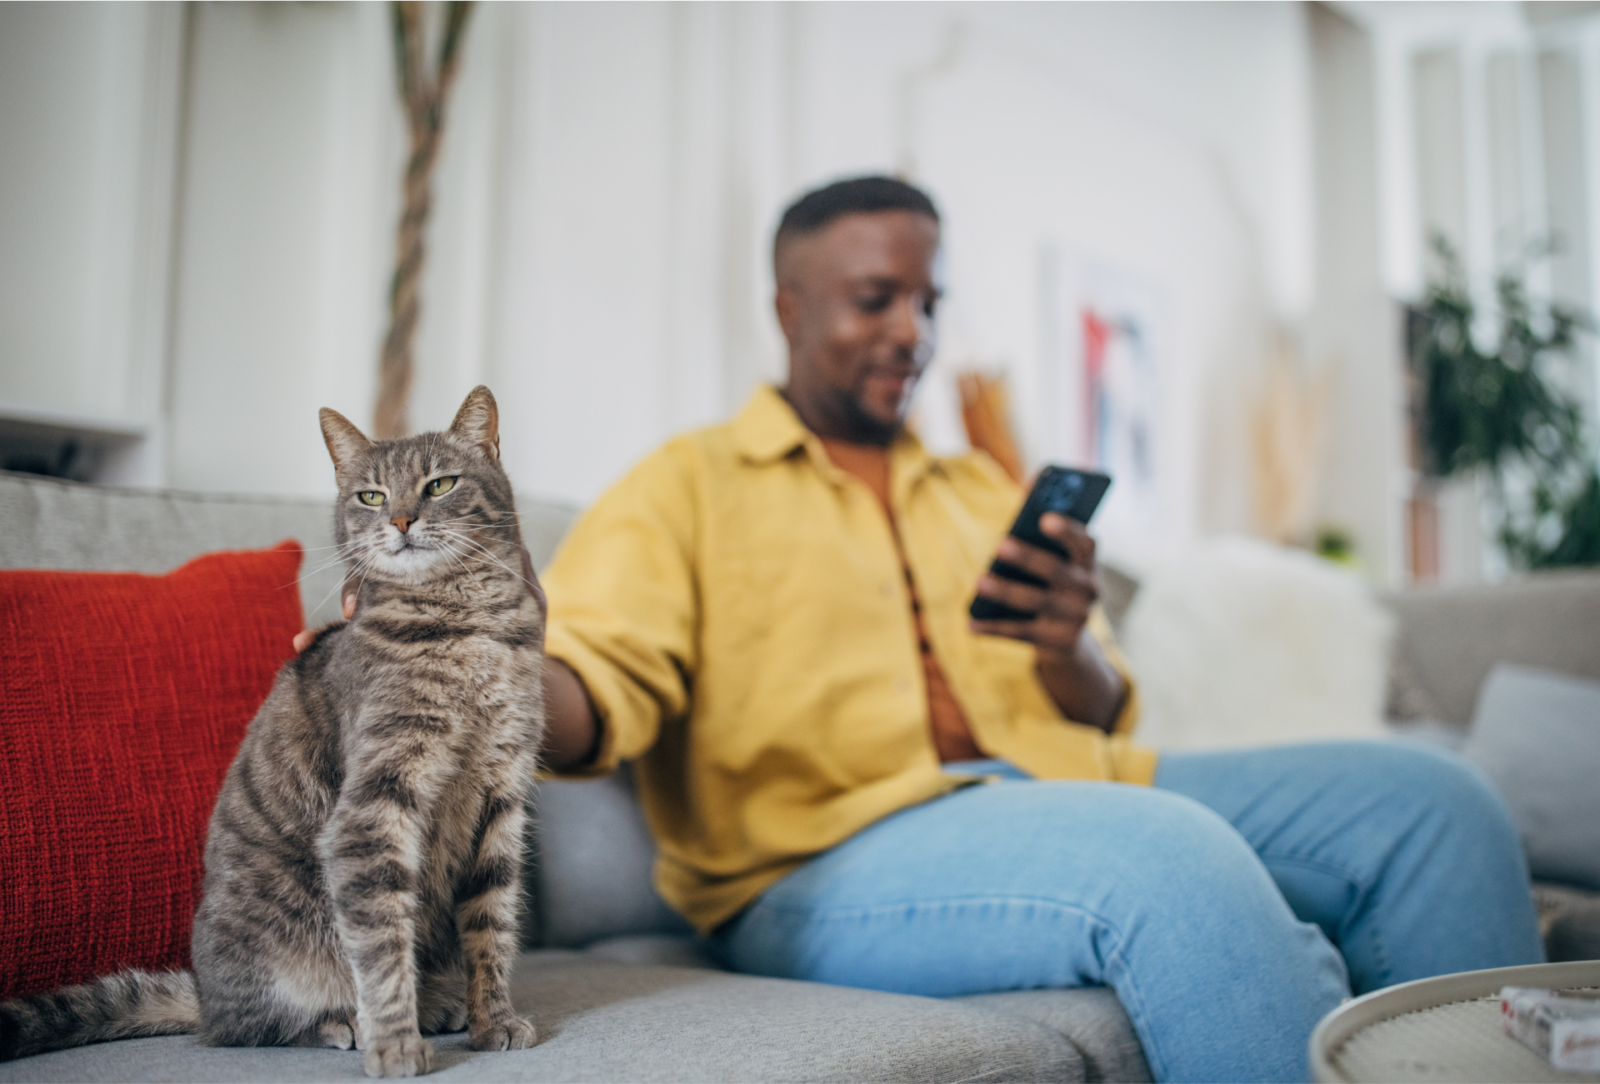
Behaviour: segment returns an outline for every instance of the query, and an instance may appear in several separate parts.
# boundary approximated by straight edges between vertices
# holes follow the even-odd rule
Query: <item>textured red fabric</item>
[[[207,554],[165,575],[44,571],[0,571],[0,665],[4,673],[0,716],[0,998],[53,988],[128,968],[188,968],[192,919],[198,903],[207,826],[224,774],[303,622],[296,581],[303,549],[290,540],[270,550]]]

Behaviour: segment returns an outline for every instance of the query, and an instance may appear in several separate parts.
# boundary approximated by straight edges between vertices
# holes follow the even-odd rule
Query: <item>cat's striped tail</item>
[[[0,1062],[49,1051],[120,1039],[199,1032],[200,1013],[193,973],[128,971],[80,985],[22,997],[0,1004]]]

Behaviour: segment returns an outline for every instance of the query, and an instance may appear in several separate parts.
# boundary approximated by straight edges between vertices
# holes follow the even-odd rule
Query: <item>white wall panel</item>
[[[1313,129],[1316,134],[1317,216],[1316,303],[1305,331],[1303,369],[1310,380],[1325,379],[1327,426],[1316,484],[1318,522],[1337,525],[1350,534],[1357,554],[1377,582],[1400,582],[1404,549],[1400,499],[1408,492],[1409,476],[1404,472],[1402,360],[1398,314],[1383,285],[1379,172],[1380,125],[1375,102],[1377,54],[1369,34],[1336,11],[1322,7],[1311,14],[1315,85]]]
[[[477,383],[492,382],[503,293],[499,283],[509,241],[505,229],[507,165],[516,25],[525,8],[512,4],[482,4],[475,6],[464,43],[460,71],[447,108],[445,141],[436,168],[433,208],[426,243],[419,324],[414,343],[415,376],[410,402],[412,428],[421,431],[447,427],[466,393]],[[401,180],[398,168],[378,180],[393,189],[398,208]],[[399,106],[392,88],[386,88],[384,107],[398,114]],[[393,246],[394,224],[386,223],[385,245]],[[376,373],[376,353],[370,361]]]
[[[510,182],[505,328],[495,382],[506,423],[502,447],[513,481],[525,491],[586,500],[659,441],[667,423],[663,340],[667,326],[664,284],[669,228],[672,8],[620,4],[536,6],[527,22],[520,104],[512,140],[520,144]]]
[[[20,4],[0,5],[0,187],[0,412],[158,435],[166,328],[167,283],[178,118],[183,12],[177,5]],[[122,463],[134,480],[159,480],[151,459]]]
[[[243,5],[196,5],[175,308],[170,479],[184,488],[273,493],[332,492],[332,471],[317,426],[316,409],[330,404],[362,425],[369,421],[397,194],[400,146],[385,9],[376,5]]]

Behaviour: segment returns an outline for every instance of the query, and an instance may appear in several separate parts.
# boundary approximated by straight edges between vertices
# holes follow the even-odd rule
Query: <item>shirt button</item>
[[[885,597],[892,595],[894,589],[891,581],[883,581],[880,585],[880,594]]]
[[[895,685],[896,691],[902,693],[910,692],[911,684],[909,680],[902,678],[896,680]]]

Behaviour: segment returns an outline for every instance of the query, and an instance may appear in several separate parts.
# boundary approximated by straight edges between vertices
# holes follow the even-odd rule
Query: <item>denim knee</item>
[[[1359,758],[1359,766],[1377,777],[1392,798],[1440,813],[1453,827],[1468,829],[1473,834],[1515,832],[1507,808],[1487,776],[1473,763],[1450,751],[1400,743],[1364,742],[1349,744],[1350,753]]]
[[[1125,908],[1118,917],[1129,935],[1146,923],[1178,925],[1200,934],[1204,929],[1237,930],[1272,923],[1296,922],[1255,851],[1227,820],[1199,802],[1178,794],[1147,788],[1118,787],[1105,812],[1122,824],[1123,842],[1117,851],[1128,869],[1105,872],[1120,879],[1129,890],[1112,896]]]

